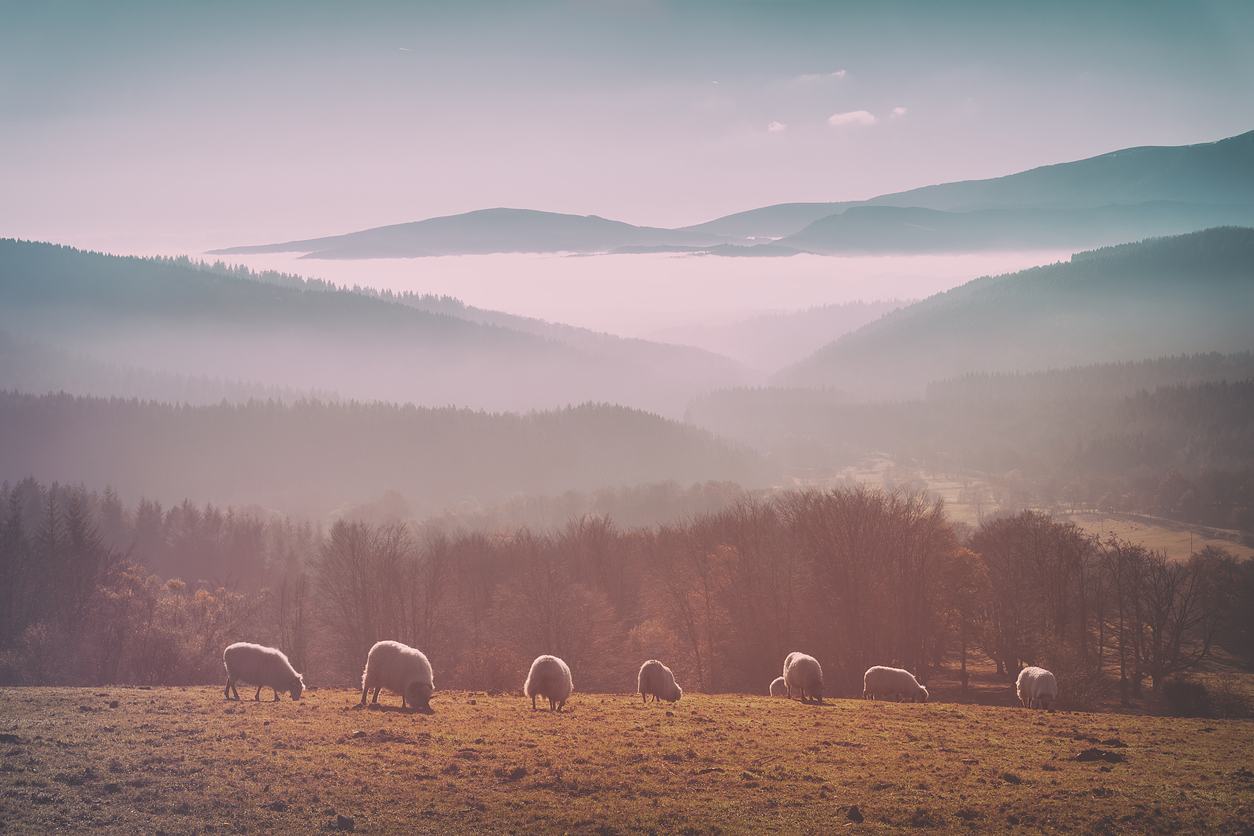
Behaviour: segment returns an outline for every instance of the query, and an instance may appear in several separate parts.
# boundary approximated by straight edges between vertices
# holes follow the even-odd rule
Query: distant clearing
[[[521,696],[438,691],[431,715],[357,708],[356,691],[314,690],[301,702],[225,702],[217,686],[191,688],[7,688],[0,691],[0,801],[6,833],[82,832],[281,833],[332,832],[351,818],[354,832],[644,834],[891,832],[1002,833],[1021,827],[1044,833],[1243,833],[1254,823],[1254,722],[1057,713],[939,703],[921,705],[837,699],[822,707],[759,696],[686,694],[677,705],[642,705],[636,695],[575,694],[565,713],[534,712]]]

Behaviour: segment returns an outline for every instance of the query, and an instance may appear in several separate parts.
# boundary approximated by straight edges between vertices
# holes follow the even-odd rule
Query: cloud
[[[879,123],[879,118],[864,109],[850,112],[838,113],[828,118],[828,124],[834,126],[843,126],[847,125],[862,126],[869,126]]]
[[[787,125],[776,121],[774,121],[768,124],[768,131],[773,132],[781,132],[786,130]]]
[[[891,111],[890,118],[895,118],[907,115],[907,109],[903,107],[896,107]]]
[[[830,73],[812,74],[804,74],[790,79],[794,83],[803,84],[832,79],[838,79],[842,78],[847,74],[844,69]]]

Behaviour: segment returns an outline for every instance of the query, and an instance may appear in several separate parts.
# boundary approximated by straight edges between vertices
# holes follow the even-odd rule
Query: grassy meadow
[[[913,833],[923,830],[953,833],[1254,833],[1254,722],[1035,711],[937,702],[922,705],[833,700],[822,706],[759,696],[688,694],[677,704],[643,704],[636,695],[575,694],[562,714],[534,711],[522,696],[437,691],[430,714],[403,712],[393,696],[382,709],[362,710],[355,691],[314,689],[301,702],[227,702],[220,687],[140,688],[0,688],[0,831],[6,834],[99,831],[109,833],[317,833],[561,833],[584,834]],[[1094,748],[1111,760],[1077,761],[1077,754]]]

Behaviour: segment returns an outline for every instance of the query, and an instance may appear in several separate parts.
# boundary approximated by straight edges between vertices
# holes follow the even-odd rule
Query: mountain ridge
[[[301,251],[303,258],[353,259],[525,252],[622,253],[696,249],[711,255],[788,257],[798,252],[833,252],[831,245],[816,239],[816,231],[797,238],[802,231],[858,208],[891,207],[953,213],[986,213],[948,221],[970,227],[978,221],[1001,223],[996,215],[1031,209],[1052,213],[1063,248],[1080,248],[1113,242],[1112,235],[1125,235],[1124,240],[1195,231],[1212,226],[1249,223],[1254,214],[1254,131],[1214,141],[1180,146],[1141,146],[1116,150],[1084,159],[1041,166],[993,178],[935,184],[858,201],[777,204],[739,212],[694,225],[672,229],[632,225],[594,215],[583,216],[528,209],[493,208],[368,229],[339,235],[262,245],[232,247],[208,251],[215,256]],[[945,252],[961,246],[980,246],[980,236],[971,234],[920,249],[918,238],[900,240],[900,225],[866,230],[884,240],[872,252]],[[1179,204],[1175,225],[1132,217],[1131,210],[1114,208],[1162,203]],[[1091,213],[1105,208],[1106,213],[1127,216],[1104,238],[1084,237]],[[1042,246],[1030,228],[1016,236],[1003,237],[997,246],[1027,249]],[[784,238],[781,249],[740,249],[726,245],[762,244]]]

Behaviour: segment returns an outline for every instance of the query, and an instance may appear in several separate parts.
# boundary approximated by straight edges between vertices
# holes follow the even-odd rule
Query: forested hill
[[[1184,353],[1235,352],[1254,350],[1254,331],[1248,321],[1254,307],[1254,229],[1227,227],[1078,254],[1069,261],[1002,276],[981,278],[890,314],[834,342],[774,376],[777,386],[831,386],[860,398],[921,396],[928,382],[973,373],[1024,372],[1102,362],[1119,362]]]
[[[59,311],[79,322],[86,313],[98,328],[107,329],[111,320],[140,318],[213,325],[251,325],[392,334],[432,344],[499,344],[518,350],[543,348],[541,340],[503,329],[483,327],[456,318],[413,309],[347,291],[314,292],[255,281],[185,265],[173,260],[115,256],[44,243],[0,239],[0,305],[9,312],[6,318],[18,325],[29,316],[55,321]]]
[[[90,355],[96,361],[147,371],[246,381],[262,386],[336,392],[346,398],[408,402],[429,406],[460,405],[492,410],[548,409],[584,401],[621,403],[678,418],[688,398],[709,388],[743,383],[744,368],[734,361],[695,349],[611,338],[556,339],[565,333],[527,332],[499,324],[422,309],[400,298],[326,287],[284,286],[235,271],[207,268],[179,259],[144,259],[111,256],[48,244],[0,240],[0,328],[26,339]]]
[[[481,505],[496,504],[516,494],[549,494],[669,481],[685,485],[714,480],[761,488],[771,483],[771,472],[758,454],[721,442],[705,431],[624,407],[591,404],[528,415],[498,414],[454,408],[432,409],[383,403],[263,402],[197,407],[63,395],[34,396],[0,392],[0,480],[16,481],[30,475],[42,480],[86,484],[97,491],[110,484],[130,503],[141,496],[182,497],[219,504],[254,505],[314,516],[394,490],[400,492],[418,517],[467,501]]]

